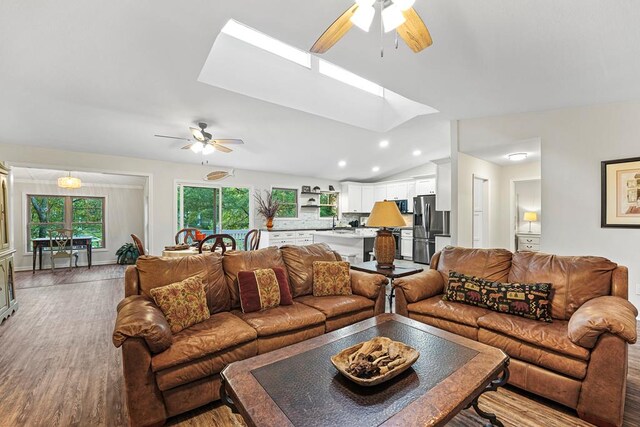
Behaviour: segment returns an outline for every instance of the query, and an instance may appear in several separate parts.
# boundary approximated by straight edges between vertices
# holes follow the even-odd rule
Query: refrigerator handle
[[[432,205],[428,204],[426,206],[426,220],[424,223],[425,230],[427,234],[427,236],[429,236],[431,232],[430,228],[431,222],[431,206]]]

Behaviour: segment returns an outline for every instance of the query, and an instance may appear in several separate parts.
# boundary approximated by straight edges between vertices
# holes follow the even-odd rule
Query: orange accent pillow
[[[243,313],[248,313],[276,307],[280,305],[291,305],[293,304],[286,272],[283,268],[276,267],[265,269],[257,269],[253,271],[242,271],[238,272],[238,283],[240,296],[241,306]]]
[[[350,263],[342,261],[313,261],[313,296],[352,295],[350,275]]]
[[[207,304],[206,295],[202,278],[198,276],[193,276],[182,281],[168,285],[151,289],[150,293],[154,300],[165,316],[173,334],[194,325],[210,318],[210,313]]]

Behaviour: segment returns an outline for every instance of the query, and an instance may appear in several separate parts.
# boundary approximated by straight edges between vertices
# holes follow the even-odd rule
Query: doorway
[[[473,215],[472,234],[473,238],[472,243],[472,248],[486,248],[489,244],[489,214],[488,210],[489,202],[489,180],[484,178],[473,175],[473,188],[472,197]]]
[[[522,249],[518,247],[518,236],[537,239],[538,245],[541,234],[541,179],[537,178],[531,179],[516,180],[511,182],[511,222],[510,227],[511,233],[510,237],[511,251]]]

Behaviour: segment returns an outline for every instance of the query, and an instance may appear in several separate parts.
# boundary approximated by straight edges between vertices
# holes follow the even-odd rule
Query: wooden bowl
[[[400,348],[400,356],[406,360],[401,364],[390,370],[387,373],[369,378],[363,378],[357,377],[346,371],[349,365],[349,356],[358,351],[368,341],[362,342],[350,347],[331,357],[331,362],[342,375],[359,385],[364,386],[374,386],[387,381],[397,376],[412,366],[419,357],[420,353],[415,349],[403,343],[391,340],[384,337],[376,337],[369,341],[385,341],[397,344]]]

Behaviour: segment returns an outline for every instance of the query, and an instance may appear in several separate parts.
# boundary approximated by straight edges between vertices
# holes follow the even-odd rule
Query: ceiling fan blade
[[[157,134],[153,136],[156,137],[172,139],[183,140],[187,141],[191,141],[191,140],[187,138],[177,137],[162,135],[157,135]]]
[[[180,148],[184,150],[191,149],[191,148],[193,144],[188,144]]]
[[[216,144],[239,145],[244,144],[243,140],[239,139],[216,139],[211,141],[215,144]]]
[[[195,139],[201,142],[204,142],[205,140],[205,136],[203,135],[203,131],[200,129],[192,127],[189,128],[192,134]]]
[[[359,6],[355,4],[349,8],[330,25],[314,44],[311,48],[310,51],[314,53],[324,53],[330,49],[336,43],[350,30],[353,25],[351,18]]]
[[[224,153],[229,153],[233,151],[233,150],[225,146],[218,144],[213,144],[213,146],[215,149]]]
[[[433,42],[429,32],[423,21],[413,7],[402,12],[406,20],[404,24],[397,28],[397,33],[414,52],[417,53],[430,46]]]

